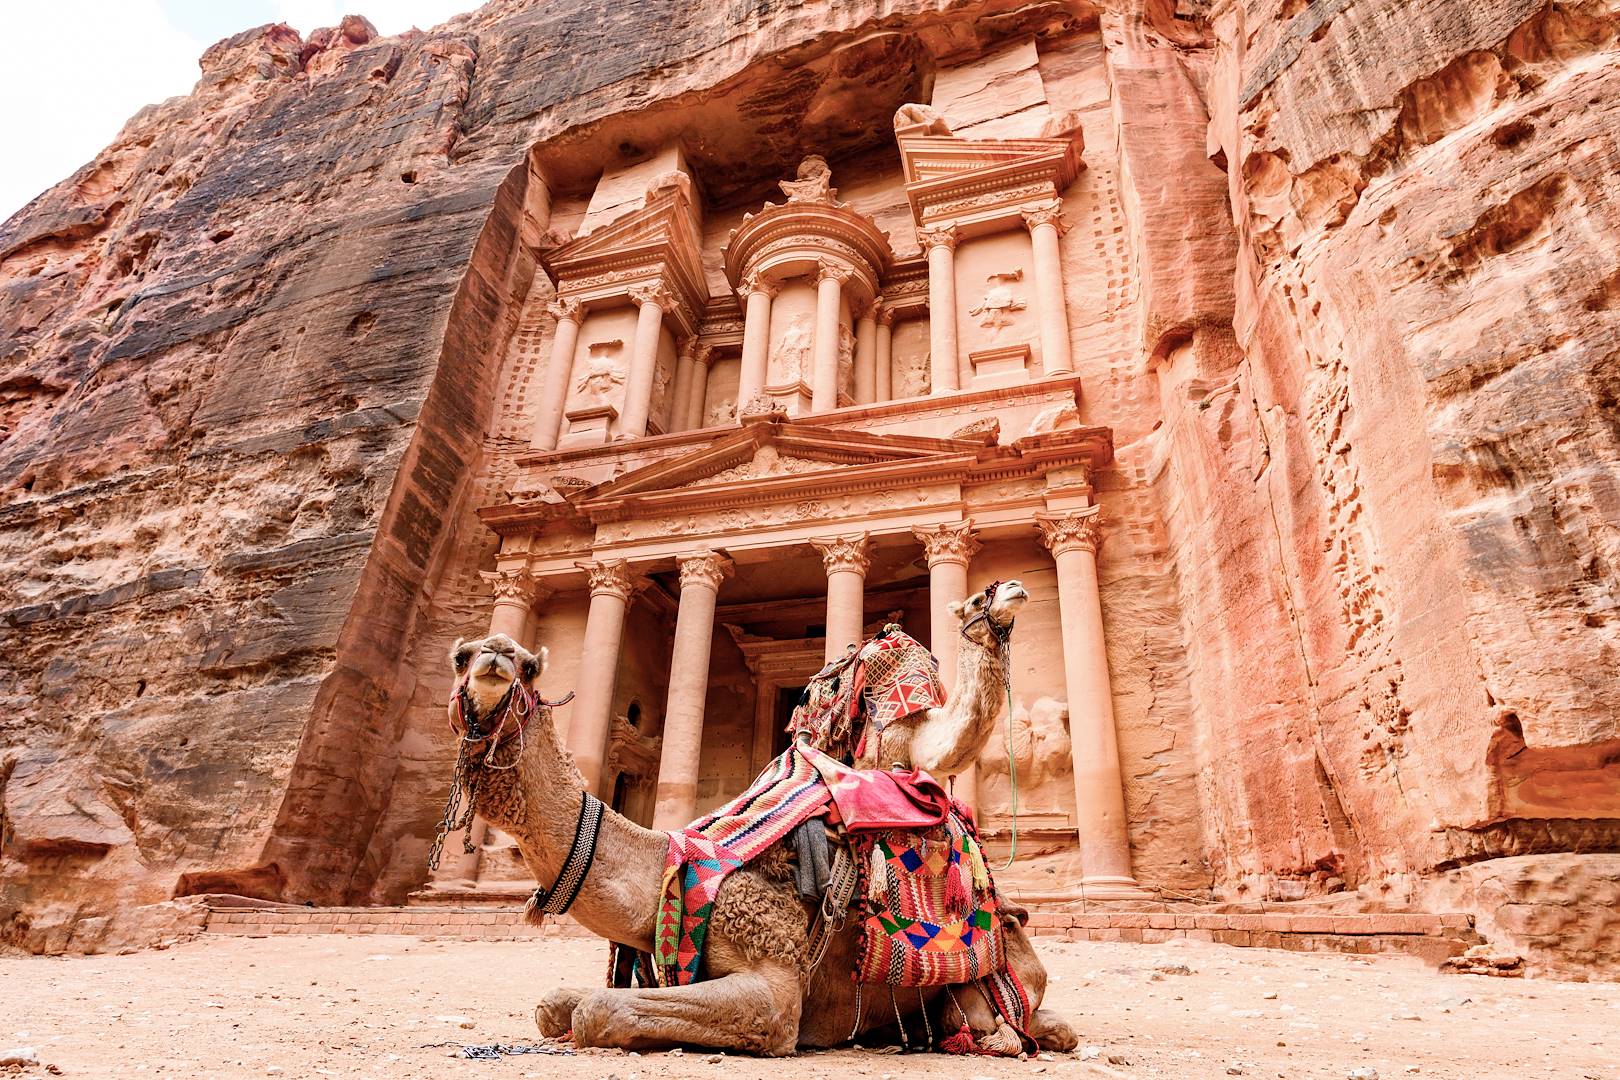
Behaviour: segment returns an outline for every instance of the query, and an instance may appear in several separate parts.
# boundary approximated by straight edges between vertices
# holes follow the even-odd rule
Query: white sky
[[[4,3],[0,16],[0,39],[10,44],[0,71],[0,147],[6,147],[0,166],[0,220],[6,219],[32,199],[85,164],[114,139],[126,120],[143,106],[189,91],[199,76],[198,59],[209,44],[242,30],[272,22],[286,22],[305,35],[317,27],[336,25],[344,13],[365,15],[385,36],[417,26],[426,29],[482,4],[482,0],[231,0],[24,0]]]

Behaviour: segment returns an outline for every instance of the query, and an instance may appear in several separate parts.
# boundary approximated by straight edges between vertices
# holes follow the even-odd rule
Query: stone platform
[[[1157,905],[1134,902],[1125,910],[1095,903],[1078,912],[1053,904],[1031,905],[1028,930],[1032,937],[1080,941],[1164,943],[1180,938],[1235,946],[1349,953],[1395,953],[1417,956],[1434,965],[1480,942],[1470,915],[1459,913],[1374,912],[1341,914],[1323,910],[1289,909],[1283,904],[1265,912],[1222,910],[1232,905]],[[206,933],[256,937],[279,935],[402,935],[497,940],[594,936],[569,917],[550,917],[540,929],[524,923],[520,904],[492,896],[461,907],[445,903],[400,907],[316,908],[269,904],[211,906]]]

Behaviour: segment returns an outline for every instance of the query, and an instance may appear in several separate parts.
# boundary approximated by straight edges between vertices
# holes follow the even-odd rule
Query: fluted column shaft
[[[864,617],[864,579],[869,566],[868,534],[862,533],[853,536],[810,540],[811,544],[821,552],[827,577],[827,611],[825,621],[825,660],[830,661],[844,655],[850,645],[859,643],[863,640]]]
[[[647,431],[664,312],[674,304],[669,294],[662,286],[631,290],[631,299],[639,305],[638,319],[634,336],[625,393],[625,407],[619,419],[621,437],[634,438],[644,436]]]
[[[1113,889],[1129,892],[1137,889],[1132,872],[1125,805],[1098,584],[1096,554],[1102,538],[1097,507],[1068,513],[1036,515],[1044,544],[1051,550],[1056,564],[1064,664],[1082,868],[1082,885],[1094,895]]]
[[[763,394],[768,376],[769,346],[773,300],[779,285],[752,274],[745,282],[745,318],[738,392],[738,417],[742,416],[755,397]]]
[[[959,672],[961,619],[950,611],[950,605],[968,597],[968,571],[970,560],[980,546],[972,530],[971,519],[963,522],[914,527],[913,534],[923,543],[929,575],[930,650],[940,664],[940,676],[947,693],[954,693]],[[953,793],[971,807],[977,808],[977,763],[970,765],[955,777]]]
[[[621,559],[577,564],[588,573],[590,602],[583,641],[576,697],[566,742],[581,772],[587,789],[602,798],[608,795],[601,788],[603,766],[611,727],[611,712],[626,614],[637,582],[631,574],[627,562]]]
[[[894,315],[893,310],[885,307],[879,311],[875,336],[875,401],[881,402],[893,399],[892,343]]]
[[[927,252],[929,272],[930,376],[930,391],[935,394],[956,391],[960,385],[960,378],[956,321],[956,294],[954,278],[954,254],[956,236],[954,228],[946,226],[919,230],[919,236]]]
[[[1063,285],[1059,240],[1061,233],[1060,204],[1054,204],[1025,210],[1022,215],[1031,235],[1043,371],[1046,376],[1072,372],[1073,368]]]
[[[665,428],[668,433],[690,428],[688,400],[690,395],[694,365],[694,356],[697,346],[696,337],[688,339],[678,356],[675,375],[666,405],[666,417]]]
[[[696,817],[696,793],[702,748],[702,735],[717,595],[721,581],[730,573],[730,560],[712,551],[679,558],[681,589],[673,646],[653,823],[655,829],[678,830]]]
[[[812,376],[812,412],[824,412],[837,408],[839,346],[843,283],[850,275],[850,270],[824,261],[816,278],[817,298]]]
[[[559,439],[581,319],[581,308],[578,300],[560,299],[546,310],[556,319],[550,358],[542,383],[532,445],[542,451],[555,449]]]
[[[854,371],[854,401],[859,404],[869,404],[877,400],[877,385],[876,356],[877,304],[875,300],[860,316],[857,321],[855,334]]]

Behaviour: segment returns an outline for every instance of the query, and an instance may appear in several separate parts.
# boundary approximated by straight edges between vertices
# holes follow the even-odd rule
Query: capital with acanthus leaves
[[[630,288],[627,293],[632,302],[638,305],[655,304],[666,314],[672,314],[677,310],[679,303],[674,294],[662,281],[651,284],[643,285]]]
[[[525,568],[491,571],[480,571],[480,578],[491,587],[495,604],[520,606],[527,610],[549,591]]]
[[[1041,536],[1041,542],[1056,556],[1072,550],[1085,550],[1094,554],[1099,550],[1103,537],[1100,516],[1100,507],[1095,506],[1064,513],[1037,513],[1035,517]]]
[[[1060,235],[1066,230],[1061,218],[1061,204],[1055,201],[1050,203],[1021,207],[1020,213],[1027,229],[1033,230],[1039,226],[1052,225]]]
[[[950,564],[968,565],[973,555],[981,548],[972,529],[971,518],[961,522],[919,526],[913,527],[913,533],[924,546],[927,565],[931,569],[937,565]]]
[[[579,322],[582,314],[582,304],[577,298],[559,296],[545,309],[547,314],[557,322],[568,321]]]
[[[928,252],[937,247],[943,247],[954,252],[957,245],[958,239],[957,232],[954,226],[946,225],[919,227],[917,235],[924,251]]]
[[[851,267],[822,257],[818,262],[818,270],[812,282],[818,287],[826,280],[836,280],[841,286],[849,281],[855,273]]]
[[[703,551],[677,558],[680,576],[680,584],[683,591],[690,586],[703,587],[717,592],[722,581],[731,575],[733,568],[732,560],[721,554],[711,551]]]
[[[870,564],[868,534],[864,532],[851,536],[815,539],[808,541],[822,554],[825,572],[829,575],[839,572],[853,572],[865,576]]]
[[[782,286],[780,282],[767,277],[757,269],[747,273],[742,281],[740,290],[745,298],[750,294],[761,293],[770,298],[774,298],[780,293]]]
[[[605,560],[576,562],[575,566],[586,572],[590,595],[595,596],[600,594],[611,595],[627,601],[633,593],[645,583],[644,579],[630,570],[628,560],[624,559]]]

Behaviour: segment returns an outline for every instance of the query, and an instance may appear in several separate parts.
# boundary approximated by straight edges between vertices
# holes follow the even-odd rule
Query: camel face
[[[488,715],[498,708],[516,682],[531,692],[544,667],[546,650],[542,649],[539,656],[529,652],[505,634],[495,634],[486,638],[470,641],[458,640],[451,650],[450,657],[459,684],[464,682],[472,704],[480,715]]]
[[[975,642],[986,647],[995,647],[997,628],[1003,633],[1010,630],[1017,615],[1030,598],[1020,581],[1015,579],[998,583],[992,591],[980,592],[959,604],[951,604],[951,609],[962,621],[962,632]]]

